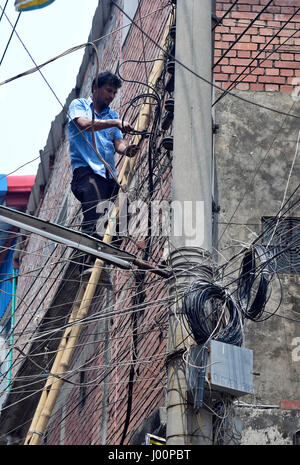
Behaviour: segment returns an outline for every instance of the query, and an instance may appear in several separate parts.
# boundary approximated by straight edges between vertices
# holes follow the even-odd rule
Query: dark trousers
[[[118,186],[114,179],[105,178],[93,172],[93,170],[89,167],[79,167],[74,170],[71,185],[71,189],[75,197],[80,201],[82,209],[83,215],[82,231],[99,239],[99,236],[96,232],[97,221],[102,215],[106,205],[104,201],[111,199],[113,201],[113,197],[118,193]],[[100,202],[104,202],[100,207],[100,213],[97,213],[97,207]]]

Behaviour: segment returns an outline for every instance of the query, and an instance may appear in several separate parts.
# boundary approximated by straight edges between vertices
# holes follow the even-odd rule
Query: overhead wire
[[[21,11],[18,15],[14,25],[12,25],[12,31],[8,41],[1,58],[0,62],[0,66],[2,65],[4,58],[6,54],[12,38],[14,34],[16,31],[16,27],[20,18],[21,14]],[[0,20],[5,12],[5,8],[4,10],[3,8],[2,13]],[[1,5],[0,7],[1,9]]]
[[[233,2],[226,11],[222,17],[216,17],[216,24],[212,27],[212,31],[214,31],[218,26],[222,25],[223,21],[228,15],[231,11],[237,4],[239,0],[234,0]]]
[[[1,12],[0,21],[1,22],[3,16],[7,6],[8,2],[8,0],[6,0],[6,2],[3,8],[0,6],[1,7],[1,11],[3,12]]]
[[[79,49],[86,46],[86,44],[82,44],[72,48],[55,57],[29,70],[18,75],[0,82],[0,86],[31,73],[35,72],[39,70],[44,66],[59,58]],[[260,107],[270,111],[290,117],[298,119],[300,118],[300,116],[292,114],[287,113],[271,107],[264,105],[258,103],[245,98],[240,95],[235,94],[231,92],[227,92],[232,96],[240,100],[258,107]],[[206,79],[180,61],[175,57],[169,54],[168,54],[174,61],[197,77],[204,82],[215,88],[223,90],[221,87],[210,81]],[[166,53],[158,43],[148,34],[144,31],[122,10],[126,17],[139,29],[143,32],[143,34],[162,51]],[[116,5],[120,10],[120,6],[118,5],[112,0],[112,3]],[[102,37],[91,43],[95,43],[103,38]],[[165,6],[155,11],[155,12],[162,9],[166,7],[166,4]]]

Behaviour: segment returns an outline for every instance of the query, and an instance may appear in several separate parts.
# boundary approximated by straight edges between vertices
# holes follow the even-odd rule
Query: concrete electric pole
[[[174,94],[175,104],[173,132],[174,136],[172,185],[172,204],[176,211],[174,213],[173,230],[170,236],[170,262],[174,275],[174,279],[170,286],[170,294],[178,297],[196,275],[212,279],[211,263],[212,243],[212,135],[211,85],[193,74],[177,62],[175,68],[175,89]],[[182,356],[186,349],[187,333],[182,322],[181,299],[175,298],[176,303],[170,314],[168,344],[167,445],[192,445],[209,443],[212,435],[211,416],[203,409],[196,414],[187,402],[186,390],[186,365]],[[214,0],[187,0],[177,2],[176,13],[176,59],[211,83],[212,67],[212,11]]]

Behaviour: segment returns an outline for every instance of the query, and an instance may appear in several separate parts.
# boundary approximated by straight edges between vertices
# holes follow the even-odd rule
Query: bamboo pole
[[[79,309],[76,304],[69,321],[70,325],[65,332],[60,345],[49,377],[46,383],[26,438],[24,445],[38,445],[41,441],[43,435],[45,431],[63,382],[63,376],[67,370],[77,342],[82,326],[80,322],[87,314],[101,275],[102,268],[105,264],[102,260],[96,259],[93,271],[91,275],[88,283],[83,285],[80,291],[83,295]],[[122,186],[128,185],[131,179],[131,172],[134,165],[135,157],[125,159],[118,177],[119,184]],[[162,59],[155,62],[149,80],[149,85],[154,86],[161,75],[164,67],[163,54],[161,49],[158,57]],[[149,120],[150,112],[150,105],[145,103],[142,107],[135,128],[139,131],[146,129]],[[109,223],[106,230],[103,242],[110,243],[113,237],[112,228],[119,213],[119,206],[116,204],[113,209]],[[162,42],[162,47],[164,47],[172,19],[172,13],[169,18]],[[133,137],[132,144],[138,144],[143,136],[137,135]],[[55,374],[61,376],[58,378]]]
[[[84,286],[81,286],[78,293],[76,298],[76,302],[74,306],[68,322],[68,326],[65,331],[60,343],[51,371],[47,380],[44,388],[37,408],[29,429],[24,444],[28,445],[31,440],[33,433],[37,434],[37,423],[40,417],[42,411],[46,402],[48,393],[53,384],[57,382],[58,378],[53,375],[58,374],[59,370],[59,366],[62,356],[64,350],[67,344],[69,337],[70,332],[80,306],[80,303],[83,297],[85,288]]]

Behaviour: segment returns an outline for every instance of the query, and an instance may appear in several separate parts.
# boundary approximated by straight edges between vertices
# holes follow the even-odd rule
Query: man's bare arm
[[[124,139],[117,138],[119,139],[115,139],[114,142],[115,149],[119,154],[124,155],[130,157],[134,157],[137,153],[139,150],[139,146],[137,145],[127,145]]]
[[[83,131],[92,131],[92,127],[96,131],[116,127],[122,131],[127,132],[131,132],[133,129],[131,125],[127,122],[123,120],[123,124],[121,119],[107,119],[103,120],[97,119],[94,120],[94,126],[92,119],[87,118],[83,117],[79,117],[74,119],[75,124]]]

